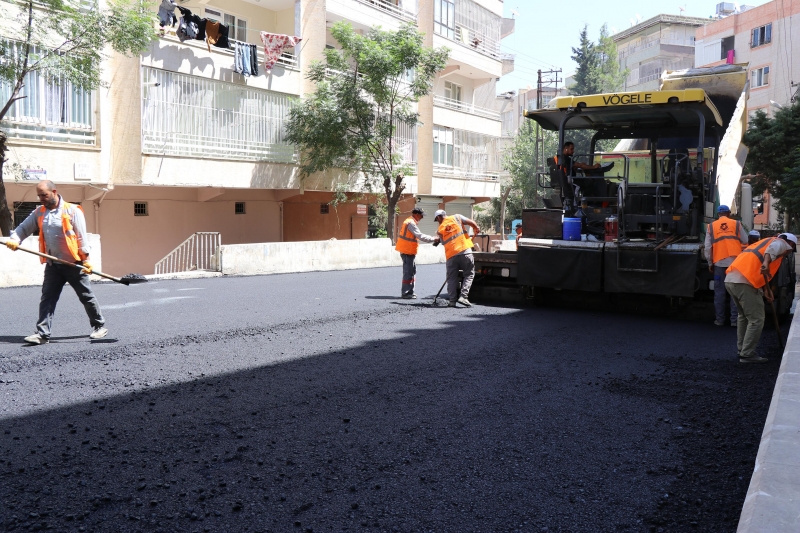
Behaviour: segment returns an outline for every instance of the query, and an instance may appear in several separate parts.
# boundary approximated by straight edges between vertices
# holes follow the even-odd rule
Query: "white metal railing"
[[[176,28],[167,27],[165,34],[160,38],[180,45],[194,47],[207,50],[208,49],[205,41],[190,39],[181,42],[175,34]],[[290,70],[300,70],[297,55],[290,52],[283,52],[279,58],[276,64]],[[211,46],[210,49],[212,52],[231,57],[231,61],[233,64],[234,51],[233,47],[228,49]],[[265,58],[262,45],[257,45],[257,52],[258,64],[261,70],[262,75]],[[229,39],[229,42],[234,42],[234,39]],[[248,45],[254,43],[244,43]]]
[[[464,26],[456,26],[455,41],[475,50],[480,53],[498,60],[501,60],[500,46],[500,42],[487,36],[483,33]]]
[[[221,234],[217,232],[197,232],[183,242],[155,265],[155,274],[166,274],[199,270],[216,271],[222,271],[219,262],[219,251],[221,244]]]
[[[292,99],[285,94],[142,66],[142,151],[147,154],[290,163],[296,162],[296,151],[294,146],[285,141],[285,126]]]
[[[416,22],[416,14],[404,8],[403,2],[399,2],[399,6],[389,0],[356,0],[357,2],[385,12],[402,20],[410,22]]]
[[[448,98],[438,95],[434,95],[434,104],[443,107],[488,118],[495,120],[500,120],[500,113],[494,110],[473,105],[473,104],[460,101]]]

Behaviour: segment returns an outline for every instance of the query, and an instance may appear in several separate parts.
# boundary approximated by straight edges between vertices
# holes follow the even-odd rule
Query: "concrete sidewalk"
[[[800,531],[800,316],[795,313],[793,318],[757,456],[754,470],[737,529],[737,533],[795,533]],[[800,296],[800,283],[795,293]],[[797,305],[797,297],[792,308]]]

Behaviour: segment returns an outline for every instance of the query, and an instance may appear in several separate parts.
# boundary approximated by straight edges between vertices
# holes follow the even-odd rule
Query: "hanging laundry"
[[[176,6],[182,16],[178,29],[176,33],[181,41],[182,42],[187,39],[205,40],[205,22],[207,21],[192,13],[190,9],[177,5]],[[183,30],[180,28],[184,26]]]
[[[271,72],[272,68],[280,57],[284,49],[292,47],[299,43],[302,39],[300,37],[283,35],[279,34],[274,34],[263,31],[259,33],[264,46],[265,61],[264,68],[267,73]]]
[[[252,75],[257,76],[258,74],[258,66],[257,49],[257,45],[249,44],[250,49],[250,53],[251,71]]]
[[[221,48],[230,48],[230,45],[228,41],[228,26],[215,21],[207,20],[205,29],[206,31],[206,40],[209,51],[210,51],[210,45]]]
[[[188,39],[195,39],[197,34],[198,29],[196,23],[188,20],[186,16],[182,16],[179,21],[178,28],[176,31],[176,34],[180,41],[183,42]]]
[[[250,50],[253,45],[236,41],[233,42],[234,48],[234,71],[247,77],[253,74],[251,70],[251,54]]]
[[[174,12],[177,5],[173,0],[162,0],[158,12],[159,24],[161,28],[167,25],[174,27],[177,20],[177,18]]]

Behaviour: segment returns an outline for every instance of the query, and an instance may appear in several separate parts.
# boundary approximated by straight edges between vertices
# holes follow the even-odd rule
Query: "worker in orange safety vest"
[[[92,328],[89,338],[95,340],[105,337],[108,332],[97,300],[92,290],[89,275],[93,271],[89,259],[90,250],[87,238],[85,217],[81,208],[65,201],[57,192],[55,185],[51,180],[40,181],[36,188],[41,205],[34,210],[12,233],[9,240],[5,244],[10,249],[16,251],[22,241],[38,229],[39,233],[39,251],[59,259],[81,265],[82,269],[57,263],[43,258],[42,262],[46,263],[36,333],[24,338],[25,342],[32,345],[48,344],[50,338],[52,320],[59,297],[65,284],[69,283],[75,291],[86,311]]]
[[[725,286],[735,303],[738,311],[737,332],[737,348],[740,363],[765,363],[768,359],[756,356],[755,352],[764,324],[764,298],[771,302],[775,299],[768,282],[776,275],[784,257],[796,252],[797,242],[796,236],[790,233],[784,233],[776,237],[763,239],[747,247],[727,268]]]
[[[467,297],[474,277],[474,259],[472,253],[473,244],[469,236],[467,227],[472,227],[476,235],[480,230],[476,223],[470,219],[458,214],[448,216],[444,210],[436,210],[434,218],[440,224],[437,233],[441,242],[445,248],[447,280],[449,307],[455,307],[457,302],[467,307],[472,306]],[[458,281],[459,271],[463,271],[463,280],[460,293],[458,289]]]
[[[412,211],[410,216],[405,220],[400,228],[395,249],[400,252],[403,264],[403,273],[401,294],[401,298],[406,299],[416,299],[417,297],[414,291],[415,285],[416,265],[415,261],[418,250],[419,242],[438,244],[438,238],[423,234],[419,229],[417,223],[421,221],[424,217],[424,210],[416,206]]]
[[[726,205],[721,205],[717,208],[719,218],[707,226],[704,250],[706,258],[709,264],[709,269],[714,275],[714,287],[715,325],[722,326],[726,324],[726,301],[728,297],[725,287],[725,271],[748,243],[748,235],[741,222],[730,218],[730,208]],[[729,304],[730,308],[730,326],[737,326],[738,311],[732,297]]]

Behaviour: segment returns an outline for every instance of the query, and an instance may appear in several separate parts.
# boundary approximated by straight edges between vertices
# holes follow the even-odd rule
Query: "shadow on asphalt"
[[[367,299],[378,300],[399,300],[403,298],[396,296],[366,296],[363,298]]]
[[[16,344],[30,346],[36,346],[34,345],[29,345],[22,340],[28,335],[16,335],[14,336],[0,336],[0,343],[12,344]],[[69,336],[55,337],[51,337],[50,340],[51,343],[56,343],[60,341],[64,341],[78,339],[84,339],[88,337],[88,333],[84,335]]]
[[[656,420],[689,418],[677,405],[609,390],[605,383],[614,376],[651,376],[662,368],[656,359],[686,354],[704,369],[692,386],[709,394],[723,394],[710,376],[729,363],[693,355],[727,338],[718,330],[688,323],[666,343],[652,343],[652,333],[676,326],[647,318],[631,318],[626,343],[615,341],[620,317],[528,309],[499,315],[484,315],[427,329],[414,328],[391,340],[366,340],[359,345],[222,375],[140,390],[0,421],[0,530],[175,531],[318,531],[326,530],[470,531],[642,531],[643,517],[657,509],[664,493],[681,494],[680,479],[649,474],[664,465],[681,469],[694,450],[682,450],[671,425]],[[190,348],[201,358],[244,347],[253,355],[281,349],[300,356],[300,346],[313,343],[314,327],[280,333],[292,337],[279,344],[270,331],[232,345],[226,340],[174,347],[177,353]],[[736,488],[703,493],[702,500],[724,509],[740,509],[748,483],[740,480]],[[726,531],[736,522],[701,517],[669,531]],[[755,445],[745,463],[754,461],[760,425],[751,432],[730,435],[737,443],[751,438]],[[84,379],[101,380],[115,357],[131,357],[109,349],[109,364]],[[575,327],[574,318],[592,320],[592,330]],[[683,379],[666,382],[684,393]],[[350,318],[331,328],[346,328]],[[729,393],[747,396],[749,388]],[[710,438],[709,449],[722,442]]]

